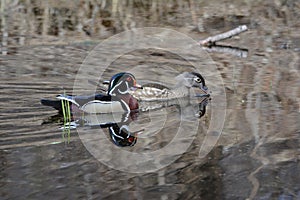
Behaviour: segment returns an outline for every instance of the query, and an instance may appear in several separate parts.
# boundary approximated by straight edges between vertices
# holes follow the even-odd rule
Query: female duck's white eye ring
[[[194,79],[197,83],[201,83],[201,79],[199,77],[195,77]]]

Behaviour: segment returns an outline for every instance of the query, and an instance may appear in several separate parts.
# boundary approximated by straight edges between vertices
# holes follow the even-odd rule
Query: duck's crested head
[[[206,91],[208,90],[207,85],[206,87],[205,81],[203,77],[200,73],[194,72],[184,72],[176,77],[176,79],[179,83],[184,85],[185,86],[189,88],[194,87],[200,88],[201,90]]]
[[[134,135],[129,131],[129,127],[127,125],[123,125],[115,124],[110,127],[109,128],[109,132],[112,140],[114,144],[120,147],[134,146],[135,145],[137,141],[137,137]]]
[[[136,80],[133,74],[126,72],[120,72],[122,73],[115,74],[111,79],[109,83],[108,92],[109,95],[119,95],[128,94],[128,91],[133,88],[142,88],[141,86],[136,83]]]

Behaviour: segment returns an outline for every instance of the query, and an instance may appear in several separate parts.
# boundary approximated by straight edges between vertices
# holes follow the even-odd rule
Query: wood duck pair
[[[58,95],[56,100],[52,100],[42,99],[41,102],[43,105],[50,106],[56,109],[60,112],[62,112],[62,108],[61,99],[70,102],[72,112],[77,110],[88,113],[103,113],[126,112],[130,112],[139,109],[138,101],[162,101],[185,97],[190,95],[190,87],[198,88],[203,91],[203,94],[195,95],[198,97],[209,97],[204,78],[199,73],[191,72],[185,72],[176,77],[177,84],[174,88],[170,89],[153,84],[148,84],[143,87],[137,84],[135,78],[131,73],[123,72],[113,76],[109,82],[106,94],[97,94],[89,96],[76,96]]]

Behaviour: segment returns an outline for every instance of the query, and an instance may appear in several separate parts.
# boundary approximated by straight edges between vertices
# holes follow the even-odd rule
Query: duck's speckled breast
[[[138,110],[139,108],[139,104],[137,99],[131,95],[129,94],[125,95],[122,95],[120,99],[124,101],[123,102],[127,104],[127,105],[131,111],[134,110]]]

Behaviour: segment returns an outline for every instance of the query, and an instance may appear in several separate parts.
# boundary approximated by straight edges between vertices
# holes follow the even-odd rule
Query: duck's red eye
[[[127,79],[125,79],[129,82],[133,80],[132,79],[131,77],[127,77]]]
[[[133,137],[129,137],[128,140],[128,142],[132,143],[134,140],[134,138]]]

